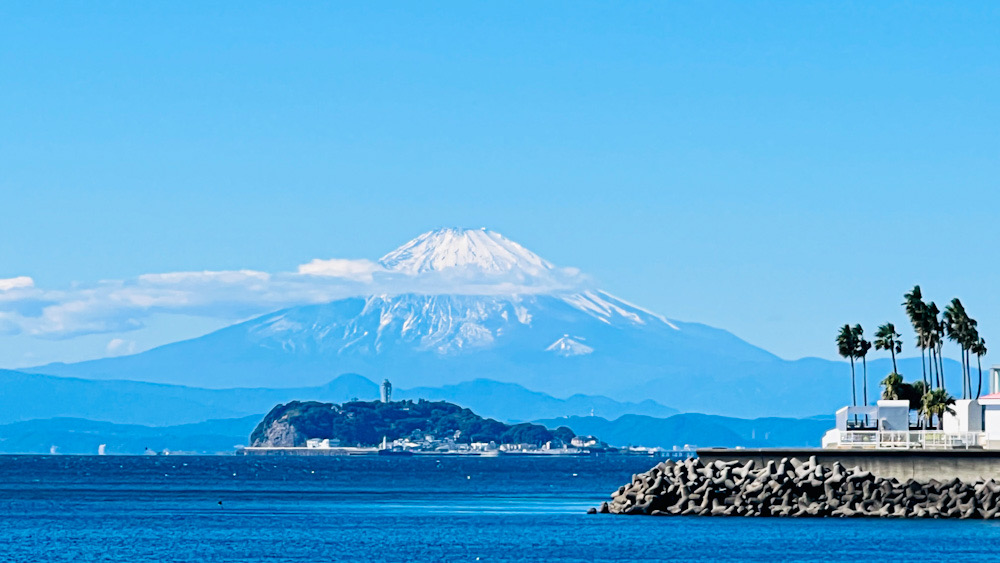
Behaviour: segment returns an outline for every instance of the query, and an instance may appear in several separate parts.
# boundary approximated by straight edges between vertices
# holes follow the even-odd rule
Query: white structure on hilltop
[[[391,402],[392,389],[392,385],[388,379],[384,379],[380,386],[380,398],[382,403],[387,403]]]
[[[858,449],[886,448],[965,449],[1000,449],[1000,366],[992,366],[989,375],[989,385],[990,393],[977,399],[966,399],[956,400],[950,411],[943,414],[939,429],[926,429],[910,416],[909,402],[902,400],[878,400],[876,406],[843,407],[836,412],[836,426],[824,435],[822,442],[823,448]]]

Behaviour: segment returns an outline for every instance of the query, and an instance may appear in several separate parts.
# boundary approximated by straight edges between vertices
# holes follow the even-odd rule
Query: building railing
[[[839,435],[831,446],[840,446],[860,448],[917,449],[964,449],[981,447],[985,445],[986,439],[984,433],[972,432],[947,432],[935,430],[925,431],[836,431]]]

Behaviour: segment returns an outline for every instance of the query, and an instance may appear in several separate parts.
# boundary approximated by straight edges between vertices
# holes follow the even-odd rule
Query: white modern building
[[[939,430],[922,428],[918,421],[912,417],[908,401],[879,400],[875,406],[843,407],[837,411],[835,427],[824,435],[822,442],[823,448],[850,449],[916,448],[931,449],[1000,449],[1000,366],[993,366],[989,373],[989,394],[976,399],[957,399],[950,412],[944,413]]]

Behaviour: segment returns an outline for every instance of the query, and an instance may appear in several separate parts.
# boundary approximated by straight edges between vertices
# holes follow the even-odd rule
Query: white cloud
[[[318,259],[299,266],[296,272],[271,273],[249,270],[179,272],[147,274],[126,280],[109,280],[91,284],[75,284],[67,289],[36,288],[31,278],[14,278],[0,281],[0,334],[24,334],[47,339],[65,339],[87,334],[123,333],[143,328],[149,317],[159,313],[191,315],[234,321],[290,306],[322,303],[349,297],[376,294],[422,293],[497,294],[542,293],[577,289],[588,281],[573,269],[551,269],[536,275],[512,272],[487,274],[473,269],[457,268],[411,275],[388,271],[369,260]],[[127,344],[112,341],[108,347],[127,354]]]
[[[172,285],[210,283],[239,283],[247,281],[253,281],[266,282],[270,279],[271,275],[267,273],[253,270],[239,270],[237,271],[211,271],[189,272],[178,272],[158,274],[145,274],[138,277],[138,281],[155,285]]]
[[[373,281],[373,273],[385,271],[380,265],[369,260],[362,259],[358,260],[332,258],[334,259],[315,259],[298,267],[298,274],[317,276],[335,277],[359,281]]]
[[[0,291],[8,291],[16,289],[28,289],[34,287],[34,281],[31,277],[25,276],[20,276],[12,278],[0,279]]]

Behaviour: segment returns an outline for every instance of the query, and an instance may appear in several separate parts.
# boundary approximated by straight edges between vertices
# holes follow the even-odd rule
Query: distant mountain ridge
[[[606,397],[576,394],[562,400],[540,392],[531,391],[519,385],[484,379],[477,379],[473,381],[439,387],[421,387],[397,391],[393,396],[402,399],[420,399],[453,401],[468,407],[483,416],[511,422],[520,422],[551,417],[533,415],[538,412],[573,413],[577,416],[592,415],[614,418],[627,414],[637,414],[662,417],[677,414],[677,410],[648,399],[637,403],[616,401]]]
[[[379,396],[378,386],[367,378],[354,374],[342,375],[323,385],[314,387],[269,389],[261,388],[208,389],[129,381],[66,378],[0,370],[0,424],[34,419],[75,418],[118,423],[156,426],[196,423],[211,419],[261,415],[277,404],[297,400],[307,400],[340,403],[353,399],[371,400]],[[619,402],[601,396],[575,396],[568,399],[558,399],[514,384],[476,380],[447,388],[396,389],[396,398],[443,400],[457,403],[489,417],[508,422],[519,422],[548,417],[595,414],[612,417],[627,413],[672,415],[676,410],[651,401],[636,404]]]
[[[399,284],[411,279],[414,290],[343,299],[327,303],[286,308],[189,340],[170,344],[133,355],[69,364],[51,364],[30,369],[36,373],[92,379],[126,379],[220,389],[241,387],[313,387],[329,381],[333,373],[358,373],[376,380],[388,378],[401,388],[453,386],[479,379],[515,384],[556,397],[585,394],[638,404],[647,399],[685,411],[752,417],[775,415],[801,417],[830,412],[849,401],[849,371],[845,363],[814,359],[786,361],[721,329],[669,319],[584,284],[569,270],[559,268],[498,233],[486,230],[442,229],[422,235],[382,257],[376,276],[389,276]],[[888,360],[870,360],[869,397],[888,370]],[[901,368],[912,380],[919,372],[919,361],[901,360]]]

